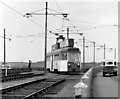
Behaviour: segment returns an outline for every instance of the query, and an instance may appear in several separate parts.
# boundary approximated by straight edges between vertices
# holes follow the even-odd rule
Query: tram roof
[[[52,51],[48,52],[47,55],[47,56],[57,54],[66,52],[71,51],[75,51],[80,53],[80,52],[79,48],[73,47],[64,47],[66,48],[59,49]]]

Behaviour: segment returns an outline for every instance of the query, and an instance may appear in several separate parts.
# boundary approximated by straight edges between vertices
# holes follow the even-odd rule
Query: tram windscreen
[[[79,62],[80,60],[80,54],[75,52],[72,52],[68,53],[68,61],[71,62]]]

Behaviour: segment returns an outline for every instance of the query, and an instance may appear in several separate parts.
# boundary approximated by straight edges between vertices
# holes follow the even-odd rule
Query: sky
[[[116,54],[118,59],[118,0],[86,0],[73,1],[69,2],[66,0],[66,2],[64,1],[56,1],[50,0],[48,3],[48,9],[49,7],[48,13],[68,13],[67,19],[70,19],[68,20],[63,20],[63,16],[61,15],[48,15],[48,31],[47,48],[47,52],[51,51],[51,45],[55,44],[56,40],[56,36],[48,32],[52,30],[52,33],[61,33],[62,28],[63,29],[65,30],[63,35],[66,37],[66,26],[69,27],[70,33],[70,38],[74,38],[76,43],[75,46],[81,49],[81,54],[82,54],[82,36],[74,33],[84,33],[84,35],[86,39],[86,43],[89,47],[85,49],[86,62],[90,62],[93,61],[93,43],[90,43],[90,41],[95,41],[97,46],[99,46],[105,44],[106,46],[106,58],[114,59],[114,48],[116,48],[117,49],[117,53]],[[39,13],[45,13],[45,2],[39,2],[39,0],[26,0],[26,2],[22,1],[20,1],[14,2],[16,1],[1,0],[0,3],[0,22],[1,20],[0,27],[0,61],[3,61],[4,57],[3,50],[3,38],[2,38],[4,31],[4,27],[6,31],[6,36],[12,40],[6,39],[6,61],[26,61],[30,60],[35,61],[40,61],[44,60],[44,40],[45,32],[44,34],[45,28],[45,16],[43,15],[33,15],[29,18],[23,17],[26,13],[30,12]],[[98,51],[96,46],[96,48],[96,61],[100,61],[103,60],[103,48],[99,49]],[[113,47],[113,50],[108,49]],[[81,59],[82,59],[82,55],[81,55]]]

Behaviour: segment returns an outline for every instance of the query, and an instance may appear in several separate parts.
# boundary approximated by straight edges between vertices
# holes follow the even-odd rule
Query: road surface
[[[118,76],[108,76],[104,77],[102,76],[102,72],[101,72],[96,75],[98,76],[94,78],[93,83],[93,97],[118,97]]]

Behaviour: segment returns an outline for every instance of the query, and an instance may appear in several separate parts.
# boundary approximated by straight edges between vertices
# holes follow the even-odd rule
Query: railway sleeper
[[[22,99],[24,97],[20,96],[9,96],[9,99]],[[8,99],[8,96],[2,96],[2,99]]]
[[[62,80],[59,80],[54,83],[49,85],[49,86],[42,88],[42,89],[35,92],[25,97],[24,99],[30,99],[31,96],[37,96],[39,94],[37,93],[42,94],[47,93],[45,92],[59,83],[65,81],[65,79]],[[49,79],[45,80],[45,81],[49,81],[47,80]]]
[[[8,95],[11,95],[11,94],[14,95],[14,94],[21,94],[23,96],[25,95],[24,99],[30,99],[30,98],[32,99],[31,97],[36,97],[37,95],[44,94],[46,91],[48,91],[50,88],[54,87],[56,85],[61,82],[64,81],[65,79],[62,80],[57,80],[58,79],[54,80],[54,84],[52,80],[49,80],[47,79],[48,80],[42,79],[42,80],[45,80],[45,83],[46,81],[48,82],[48,81],[50,81],[49,83],[49,85],[46,86],[45,85],[41,85],[44,86],[41,90],[35,91],[35,90],[31,90],[29,89],[29,91],[28,90],[26,90],[24,88],[19,90],[18,90],[18,93],[17,92],[14,93],[14,92],[11,92],[12,90],[19,89],[20,87],[24,87],[25,85],[29,85],[30,83],[27,83],[19,86],[16,86],[12,88],[9,88],[7,90],[2,90],[2,93],[7,93],[8,92]],[[50,82],[52,81],[52,83],[50,84]],[[38,81],[35,81],[34,83]],[[13,97],[12,99],[14,99]],[[33,82],[30,82],[33,83]],[[53,92],[56,93],[56,92]],[[18,98],[15,98],[18,99]],[[30,93],[32,93],[30,94]],[[34,92],[33,92],[34,91]],[[28,95],[27,94],[28,94]],[[27,95],[27,96],[26,96]]]
[[[4,89],[3,88],[1,93],[4,94],[8,92],[10,92],[17,89],[21,88],[27,85],[31,84],[35,82],[44,81],[45,79],[46,78],[42,79],[31,82],[26,83],[19,85],[8,88]]]
[[[14,75],[12,76],[6,76],[2,78],[2,82],[9,81],[22,79],[32,77],[34,77],[34,75]]]
[[[48,91],[44,94],[57,94],[59,92],[57,91]]]

